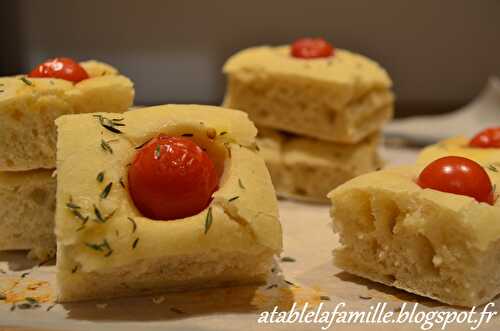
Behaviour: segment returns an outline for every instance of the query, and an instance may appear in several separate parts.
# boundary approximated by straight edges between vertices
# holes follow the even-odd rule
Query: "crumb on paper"
[[[31,299],[35,300],[39,303],[46,303],[53,302],[53,294],[50,285],[47,281],[34,280],[26,278],[11,277],[9,278],[2,279],[2,284],[0,284],[0,293],[4,297],[3,301],[6,303],[15,304]]]
[[[267,309],[271,307],[277,306],[281,309],[290,309],[295,302],[299,306],[304,306],[307,302],[310,308],[316,307],[323,301],[329,301],[331,300],[329,296],[325,295],[324,291],[317,287],[307,287],[284,280],[284,281],[277,283],[272,283],[260,288],[255,294],[252,300],[252,304],[259,309]]]
[[[154,304],[160,304],[164,302],[165,301],[165,297],[164,296],[161,296],[157,297],[153,297],[152,301],[153,301]]]

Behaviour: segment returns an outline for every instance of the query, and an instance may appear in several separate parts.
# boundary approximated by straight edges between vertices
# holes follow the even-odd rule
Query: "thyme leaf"
[[[99,182],[103,182],[104,178],[104,171],[100,171],[102,172],[99,172],[96,178],[97,181]]]
[[[137,229],[137,225],[134,219],[130,217],[128,217],[128,220],[132,223],[133,229],[132,228],[132,233],[135,233]]]
[[[108,153],[113,154],[113,150],[109,143],[110,142],[108,142],[103,139],[101,139],[101,148],[106,152],[110,152]]]
[[[76,217],[85,222],[88,220],[88,216],[86,216],[84,217],[78,210],[74,209],[73,211],[72,209],[72,212]]]
[[[119,182],[122,188],[126,188],[122,177],[120,177]]]
[[[66,204],[67,208],[72,209],[80,209],[81,207],[75,204],[71,201],[67,203]]]
[[[113,126],[105,124],[102,124],[102,126],[111,132],[118,134],[121,134],[122,132],[121,130],[117,129]]]
[[[115,119],[111,119],[107,118],[102,115],[92,115],[98,119],[102,127],[103,127],[109,131],[118,134],[124,133],[123,132],[115,127],[119,126],[125,126],[125,124],[119,122],[123,120],[123,118]]]
[[[80,227],[79,228],[78,227],[76,231],[78,232],[84,229],[86,224],[88,221],[89,217],[87,216],[83,221]]]
[[[238,183],[240,188],[245,189],[246,189],[244,185],[243,184],[242,180],[240,179],[238,179]]]
[[[24,83],[29,86],[33,86],[34,85],[32,81],[27,78],[27,77],[24,76],[19,79]]]
[[[106,186],[100,194],[100,198],[103,199],[107,198],[107,197],[109,194],[112,188],[113,184],[113,182],[111,182],[106,185]]]
[[[99,252],[107,252],[103,255],[106,257],[110,256],[113,252],[112,248],[111,247],[106,239],[105,239],[100,243],[99,244],[93,243],[85,243],[85,245],[89,248]]]
[[[236,196],[231,198],[227,201],[231,202],[236,200],[239,199],[239,196]]]
[[[72,199],[72,197],[70,197],[69,202],[66,203],[66,207],[70,210],[73,215],[82,221],[82,225],[76,230],[79,231],[85,226],[85,225],[89,218],[88,216],[83,216],[81,212],[80,211],[81,207],[73,202]]]
[[[99,223],[104,223],[110,219],[114,214],[116,211],[116,209],[114,210],[106,216],[103,216],[103,215],[97,206],[94,204],[93,206],[94,210],[94,214],[96,217],[95,221],[96,221]]]
[[[487,168],[492,171],[494,172],[498,172],[498,170],[493,164],[489,164]]]
[[[281,262],[296,262],[296,260],[295,259],[291,257],[286,256],[281,258]]]
[[[103,223],[105,222],[100,211],[94,203],[93,207],[94,209],[94,213],[96,217],[99,222]]]
[[[137,237],[134,241],[132,245],[132,249],[135,249],[139,241],[139,237]]]
[[[213,220],[212,211],[212,207],[209,207],[206,217],[205,222],[205,228],[204,233],[207,234],[212,224]]]

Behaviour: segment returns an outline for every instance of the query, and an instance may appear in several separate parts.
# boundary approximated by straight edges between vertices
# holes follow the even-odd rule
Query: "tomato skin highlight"
[[[488,128],[482,131],[477,134],[471,139],[469,143],[469,147],[486,148],[500,148],[500,127],[491,127],[493,128]]]
[[[417,180],[417,184],[422,188],[428,188],[444,192],[468,196],[473,198],[479,202],[484,202],[490,204],[494,204],[494,196],[493,187],[490,179],[483,167],[474,161],[463,157],[455,156],[446,156],[432,162],[423,169]]]
[[[39,65],[29,73],[28,77],[41,78],[55,78],[62,79],[76,83],[89,78],[88,74],[85,70],[79,63],[72,59],[63,57],[58,58],[50,59]]]
[[[159,135],[139,150],[128,171],[129,191],[137,209],[146,217],[156,220],[175,220],[195,215],[204,210],[210,202],[213,193],[217,189],[219,180],[215,166],[205,151],[199,146],[188,138]]]
[[[318,58],[322,58],[329,57],[334,55],[334,50],[333,46],[322,38],[300,38],[292,43],[291,48],[291,54],[293,57],[307,59]]]

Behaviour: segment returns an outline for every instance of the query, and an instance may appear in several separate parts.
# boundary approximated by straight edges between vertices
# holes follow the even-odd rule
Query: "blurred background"
[[[400,0],[301,1],[297,0],[277,1],[211,1],[175,0],[134,1],[130,0],[54,1],[0,1],[0,76],[26,72],[47,58],[66,55],[78,59],[97,59],[111,63],[132,79],[137,87],[136,104],[147,105],[166,103],[198,103],[219,104],[222,99],[225,81],[221,71],[224,61],[239,49],[262,44],[286,44],[301,36],[323,36],[339,48],[345,48],[367,55],[382,64],[392,76],[397,97],[396,115],[400,117],[412,114],[439,113],[452,110],[466,103],[479,92],[490,75],[500,75],[500,0],[471,1],[467,0],[416,1]]]

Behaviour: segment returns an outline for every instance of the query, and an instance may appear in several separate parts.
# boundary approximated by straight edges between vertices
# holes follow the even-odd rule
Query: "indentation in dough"
[[[391,198],[380,195],[372,195],[370,199],[372,213],[376,221],[375,223],[378,234],[385,240],[393,236],[395,226],[398,219],[404,218],[404,215],[397,205]]]

